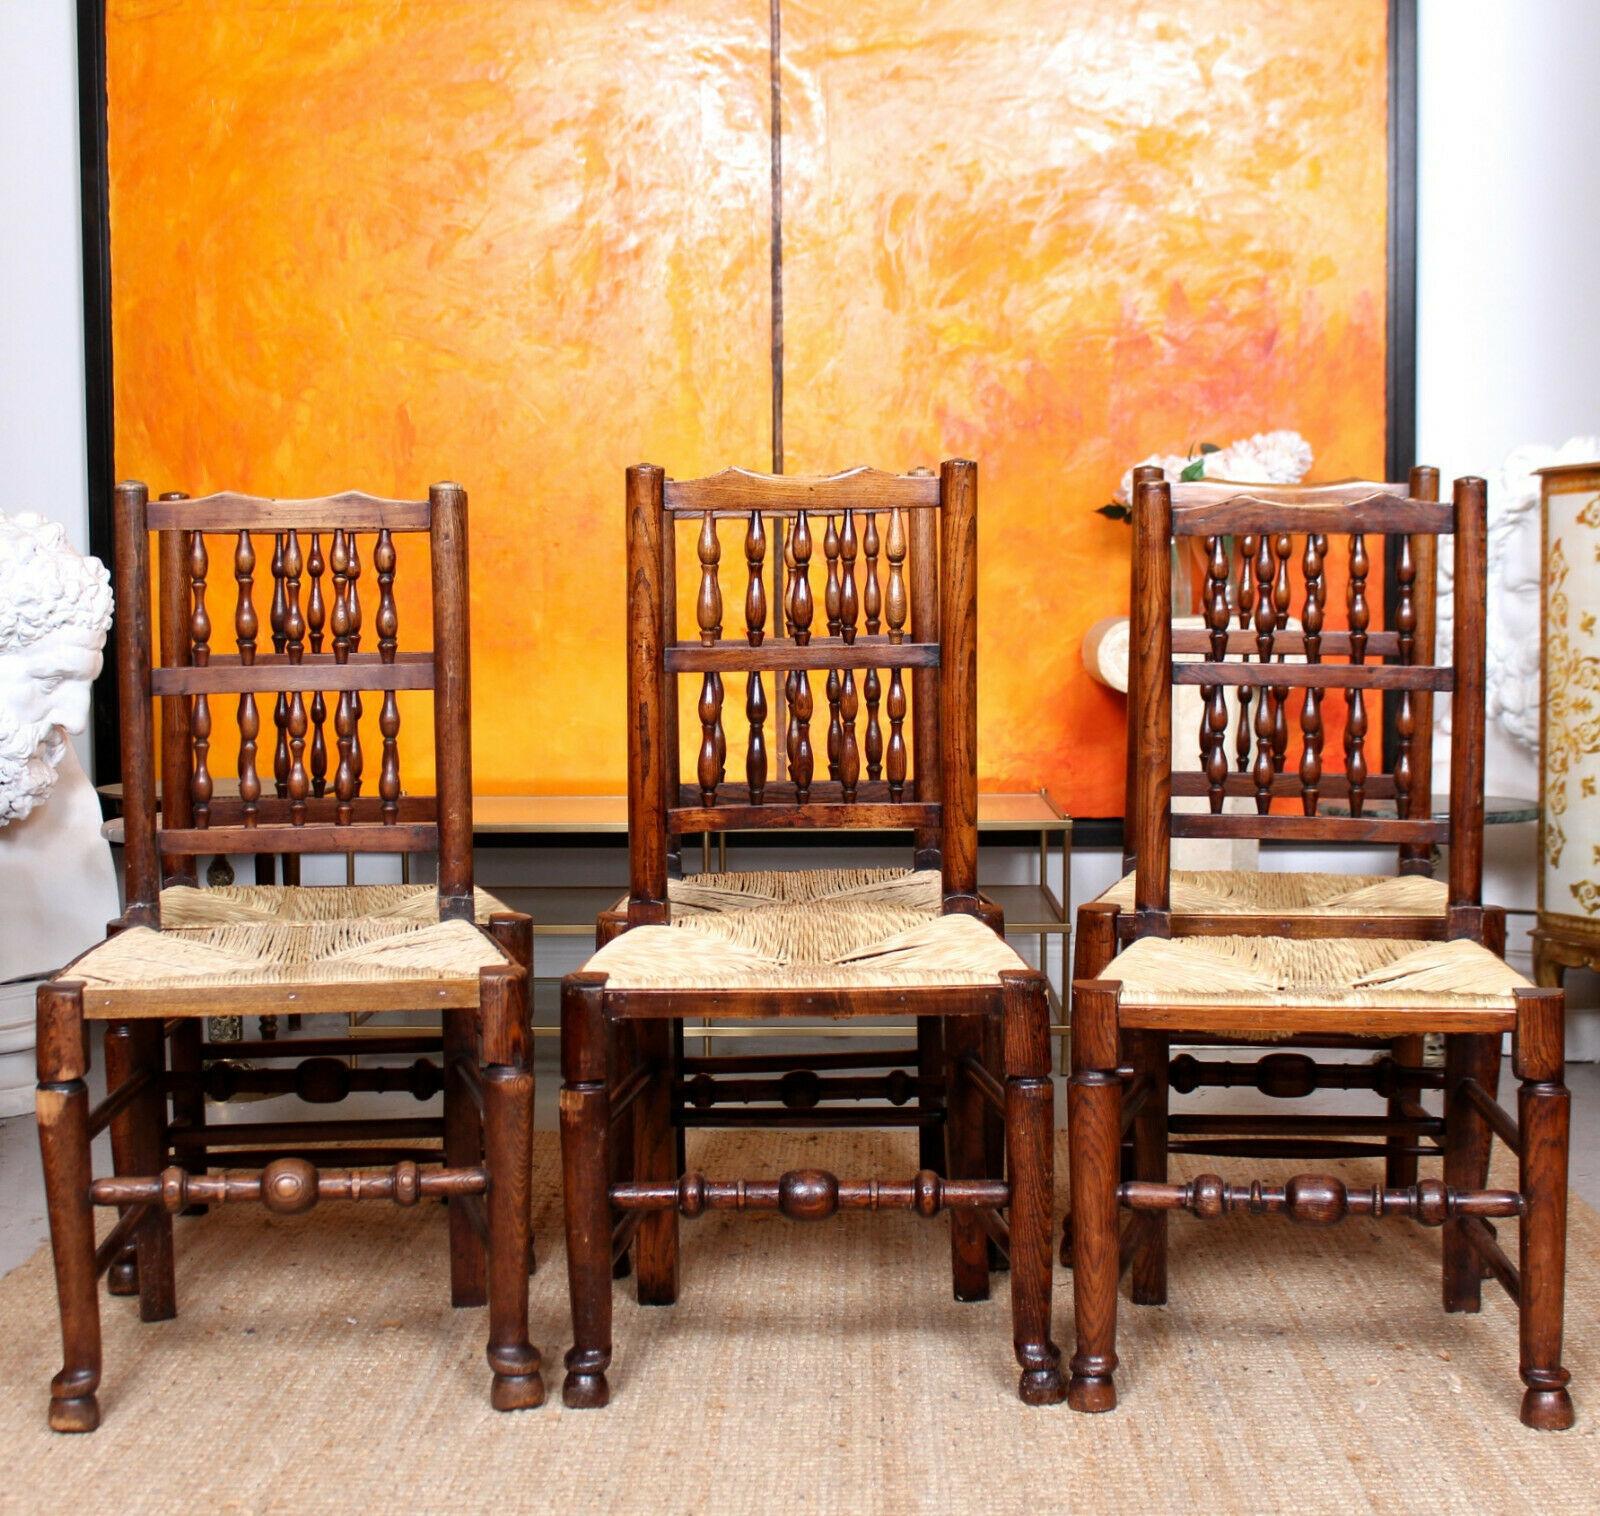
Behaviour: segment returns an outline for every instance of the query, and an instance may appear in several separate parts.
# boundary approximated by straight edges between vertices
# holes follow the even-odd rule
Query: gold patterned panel
[[[1544,581],[1544,647],[1541,762],[1542,806],[1539,895],[1540,929],[1567,927],[1600,935],[1600,462],[1596,463],[1545,470],[1543,483]]]

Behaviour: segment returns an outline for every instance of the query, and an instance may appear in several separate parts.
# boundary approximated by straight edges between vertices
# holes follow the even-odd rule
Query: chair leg
[[[609,1402],[609,1388],[605,1372],[612,1358],[612,1209],[608,1195],[610,1102],[607,1080],[609,1040],[603,1006],[604,976],[579,973],[563,981],[561,1051],[563,1075],[560,1114],[568,1268],[574,1343],[565,1358],[564,1404],[573,1408],[598,1408]]]
[[[1107,1412],[1117,1405],[1114,1382],[1117,1294],[1120,1271],[1118,1224],[1118,1169],[1121,1134],[1122,1085],[1117,1072],[1119,987],[1114,983],[1080,983],[1074,986],[1072,1054],[1073,1070],[1069,1083],[1069,1144],[1073,1232],[1074,1310],[1077,1337],[1067,1401],[1075,1411]]]
[[[1054,1195],[1053,1141],[1054,1128],[1049,1006],[1046,982],[1040,973],[1006,973],[1004,977],[1005,1127],[1010,1188],[1009,1231],[1014,1348],[1021,1373],[1018,1396],[1028,1405],[1058,1404],[1064,1397],[1059,1348],[1051,1338],[1052,1292],[1051,1232]]]
[[[1169,1038],[1159,1033],[1141,1032],[1130,1035],[1136,1079],[1140,1074],[1150,1078],[1151,1088],[1133,1121],[1132,1146],[1134,1179],[1166,1182],[1168,1159],[1167,1143]],[[1130,1282],[1132,1302],[1143,1305],[1165,1305],[1168,1293],[1167,1272],[1168,1212],[1161,1210],[1138,1212]]]
[[[672,1112],[672,1022],[638,1022],[633,1036],[638,1061],[655,1068],[652,1084],[634,1101],[633,1176],[640,1182],[677,1182],[681,1175],[676,1167],[676,1143]],[[675,1207],[643,1214],[634,1240],[638,1298],[640,1305],[670,1305],[677,1301],[679,1290],[679,1214]]]
[[[1564,1297],[1570,1095],[1563,1082],[1564,1050],[1564,995],[1558,991],[1520,991],[1514,1065],[1519,1080],[1520,1184],[1524,1207],[1520,1231],[1520,1370],[1526,1388],[1521,1407],[1521,1421],[1535,1430],[1563,1430],[1573,1425],[1574,1410],[1568,1387],[1571,1375],[1561,1364]]]
[[[203,1071],[202,1046],[206,1024],[200,1019],[191,1017],[178,1020],[172,1027],[170,1065],[174,1071],[198,1076]],[[174,1125],[190,1131],[203,1131],[207,1125],[205,1092],[197,1087],[172,1094],[171,1103]],[[202,1175],[207,1172],[204,1151],[194,1148],[187,1148],[180,1164],[189,1174]],[[204,1203],[189,1205],[181,1214],[187,1216],[204,1215],[208,1208]]]
[[[460,1064],[477,1062],[477,1018],[471,1010],[452,1010],[443,1012],[442,1056],[445,1064],[443,1087],[444,1109],[444,1163],[452,1168],[477,1166],[484,1160],[484,1131],[477,1107],[464,1085]],[[451,1304],[456,1307],[480,1307],[488,1302],[487,1258],[484,1247],[463,1204],[450,1203],[448,1209]]]
[[[490,1335],[486,1358],[493,1373],[491,1403],[498,1412],[537,1407],[546,1399],[538,1352],[528,1340],[528,1268],[531,1189],[531,1138],[534,1102],[534,1075],[527,1065],[530,1036],[527,1024],[527,973],[517,964],[481,970],[481,1012],[483,1019],[486,1170],[489,1178],[487,1198]]]
[[[59,983],[42,985],[37,992],[39,1081],[36,1098],[37,1120],[63,1339],[63,1366],[52,1382],[48,1425],[57,1432],[90,1432],[99,1425],[98,1389],[102,1363],[91,1181],[88,1092],[85,1081],[89,1061],[83,1035],[81,986]]]
[[[1445,1118],[1443,1182],[1450,1189],[1461,1192],[1485,1187],[1493,1139],[1492,1130],[1472,1105],[1458,1093],[1463,1080],[1473,1079],[1493,1097],[1498,1081],[1500,1035],[1449,1034],[1446,1038]],[[1442,1237],[1442,1273],[1443,1305],[1446,1312],[1479,1312],[1483,1267],[1465,1239],[1465,1226],[1459,1218],[1445,1221]]]
[[[494,939],[525,972],[527,977],[527,1011],[531,1028],[533,969],[533,921],[528,915],[515,912],[497,912],[490,915],[489,930]],[[534,1234],[530,1225],[528,1240],[527,1271],[531,1277],[536,1271],[536,1251]],[[528,1068],[532,1068],[532,1042],[528,1046]],[[532,1171],[532,1127],[530,1123],[530,1175]],[[297,1028],[300,1017],[290,1017],[291,1029]]]
[[[944,1175],[946,1139],[942,1128],[947,1118],[947,1104],[950,1091],[946,1079],[947,1072],[943,1054],[943,1019],[938,1017],[918,1017],[917,1022],[917,1052],[918,1076],[924,1092],[918,1099],[919,1111],[927,1118],[919,1129],[919,1168]],[[939,1090],[937,1094],[928,1093],[930,1087]]]
[[[164,1041],[161,1021],[150,1019],[120,1024],[125,1036],[116,1040],[125,1046],[129,1073],[149,1073],[152,1082],[125,1112],[121,1142],[122,1154],[116,1172],[145,1176],[156,1175],[164,1166],[165,1143],[164,1124],[166,1104],[161,1085],[164,1063]],[[136,1276],[141,1321],[152,1322],[172,1319],[176,1314],[172,1219],[164,1207],[152,1207],[135,1237]],[[108,1089],[112,1088],[109,1057],[115,1027],[107,1029]],[[119,1144],[115,1122],[112,1131],[114,1157]]]
[[[1399,1133],[1387,1139],[1387,1145],[1391,1150],[1385,1160],[1385,1182],[1388,1187],[1403,1188],[1416,1184],[1418,1175],[1418,1160],[1415,1154],[1393,1150],[1416,1143],[1414,1138]],[[1397,1065],[1407,1068],[1420,1067],[1424,1054],[1424,1039],[1419,1036],[1397,1038],[1391,1045],[1390,1056]],[[1404,1103],[1416,1101],[1419,1092],[1413,1087],[1402,1087],[1389,1097],[1385,1106],[1390,1119],[1404,1119]]]
[[[113,1022],[106,1025],[102,1047],[107,1094],[118,1089],[133,1077],[132,1028],[129,1022]],[[114,1174],[120,1177],[141,1174],[133,1158],[132,1126],[134,1118],[131,1109],[126,1109],[110,1123],[110,1141]],[[130,1239],[111,1264],[106,1276],[108,1293],[121,1298],[139,1294],[137,1240]],[[118,1206],[119,1215],[125,1215],[132,1206]],[[142,1171],[154,1172],[162,1166],[158,1161],[155,1169]]]
[[[613,1121],[609,1144],[609,1183],[614,1184],[631,1182],[634,1178],[636,1121],[638,1105],[637,1100]],[[611,1023],[607,1028],[613,1044],[610,1066],[612,1080],[617,1083],[627,1078],[638,1066],[640,1055],[636,1030],[631,1024]],[[625,1250],[612,1259],[612,1278],[625,1279],[633,1271],[630,1252]]]
[[[983,1126],[983,1095],[962,1068],[966,1057],[981,1058],[983,1037],[982,1017],[971,1015],[949,1017],[943,1035],[946,1069],[947,1106],[945,1127],[948,1153],[943,1172],[956,1180],[998,1176],[986,1166]],[[961,1302],[983,1301],[991,1295],[988,1238],[971,1209],[954,1207],[949,1211],[953,1294]]]
[[[1101,903],[1089,903],[1079,908],[1073,942],[1071,983],[1081,979],[1095,979],[1102,974],[1115,955],[1119,911]],[[1063,1267],[1073,1267],[1073,1224],[1070,1204],[1063,1219],[1060,1258]]]
[[[987,1102],[980,1102],[979,1115],[983,1136],[983,1163],[982,1174],[997,1177],[1005,1176],[1008,1150],[1005,1115]],[[1000,1012],[983,1017],[983,1040],[981,1057],[985,1066],[997,1081],[1003,1082],[1005,1077],[1004,1017]],[[1010,1267],[1006,1251],[986,1236],[985,1243],[988,1256],[988,1267],[991,1272],[1004,1272]]]

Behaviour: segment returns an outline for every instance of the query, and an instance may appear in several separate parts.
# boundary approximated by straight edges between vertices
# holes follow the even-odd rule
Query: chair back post
[[[941,647],[940,677],[939,742],[943,787],[941,818],[941,870],[946,909],[977,910],[977,549],[977,467],[968,460],[949,460],[941,465],[940,639]]]
[[[459,484],[443,483],[429,487],[435,678],[434,732],[438,841],[438,894],[441,919],[473,920],[474,896],[471,782],[471,716],[467,496]]]
[[[1140,480],[1134,487],[1133,599],[1129,659],[1129,743],[1135,754],[1134,803],[1135,906],[1142,934],[1165,934],[1164,923],[1169,907],[1170,824],[1172,749],[1172,578],[1170,568],[1172,541],[1171,489],[1157,470],[1157,478]]]
[[[1132,717],[1134,694],[1138,682],[1135,671],[1136,650],[1130,628],[1127,683],[1127,700],[1128,718],[1126,724],[1124,809],[1122,871],[1124,877],[1135,870],[1137,859],[1135,842],[1138,795],[1138,749]],[[1158,465],[1145,464],[1134,468],[1131,475],[1130,504],[1135,501],[1141,484],[1158,482],[1164,479],[1164,470]],[[1137,573],[1137,555],[1130,552],[1130,607],[1138,601],[1132,585]]]
[[[932,510],[909,511],[910,576],[909,605],[911,636],[917,642],[941,642],[939,608],[942,578],[939,549],[939,520]],[[911,672],[913,737],[915,762],[914,793],[919,802],[937,802],[943,797],[943,786],[940,740],[940,670],[918,667]],[[918,830],[914,836],[914,866],[919,869],[941,867],[942,837],[938,830]]]
[[[1414,573],[1415,628],[1413,662],[1420,665],[1434,665],[1436,655],[1437,566],[1438,538],[1432,533],[1416,533],[1411,539]],[[1411,815],[1426,819],[1433,814],[1433,784],[1432,741],[1434,706],[1432,691],[1420,690],[1413,694],[1414,727],[1419,739],[1412,744]],[[1416,464],[1409,472],[1408,493],[1411,498],[1437,503],[1439,499],[1440,477],[1437,467]],[[1434,866],[1432,846],[1408,844],[1399,848],[1399,872],[1403,875],[1431,876]]]
[[[157,533],[157,593],[160,603],[158,633],[162,667],[187,666],[192,663],[191,627],[192,599],[189,589],[183,536],[174,530]],[[190,785],[192,774],[191,700],[165,697],[160,703],[161,762],[160,785],[162,826],[175,829],[192,826],[193,805]],[[161,854],[160,876],[164,884],[194,884],[197,878],[197,860],[193,855]],[[183,492],[166,492],[159,497],[163,502],[187,499]]]
[[[1454,685],[1452,707],[1448,904],[1453,918],[1459,910],[1475,917],[1482,896],[1485,753],[1486,596],[1487,495],[1485,481],[1477,476],[1456,479],[1452,496],[1455,510],[1454,557]],[[1459,928],[1452,919],[1451,936],[1474,934],[1476,921],[1464,921]]]
[[[672,531],[665,509],[663,469],[641,463],[627,469],[626,522],[628,592],[628,643],[627,688],[628,713],[629,921],[633,926],[667,920],[667,791],[665,692],[671,678],[664,673],[665,602],[675,595],[675,584],[664,582],[663,533]]]
[[[161,873],[156,841],[156,805],[152,703],[150,615],[150,554],[147,521],[148,493],[145,484],[130,480],[118,485],[115,492],[115,575],[117,675],[121,726],[121,759],[124,818],[125,922],[131,925],[158,926]]]

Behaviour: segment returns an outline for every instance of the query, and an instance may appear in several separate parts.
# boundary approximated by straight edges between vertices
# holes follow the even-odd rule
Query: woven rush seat
[[[350,886],[289,886],[255,885],[202,888],[184,885],[164,887],[160,895],[162,930],[217,926],[253,922],[298,924],[357,919],[398,920],[417,923],[438,922],[438,895],[435,885],[386,884]],[[511,909],[487,891],[474,889],[474,916],[479,925],[486,925],[491,915]]]
[[[818,869],[702,873],[685,878],[668,878],[668,897],[674,917],[692,914],[740,912],[772,906],[821,903],[828,909],[870,908],[876,906],[917,910],[930,917],[940,914],[942,902],[939,871],[890,868],[830,868]],[[617,908],[626,908],[626,896]]]
[[[70,979],[83,982],[86,1014],[128,1016],[165,1014],[174,994],[264,991],[297,1010],[346,1009],[357,1001],[398,998],[399,1004],[459,1007],[477,1004],[479,970],[508,961],[494,941],[472,924],[462,921],[414,921],[399,916],[306,921],[242,920],[221,925],[160,930],[140,927],[123,931],[86,953],[68,970]]]
[[[1176,997],[1193,1006],[1345,1007],[1390,1010],[1478,1010],[1514,1013],[1516,989],[1531,988],[1530,982],[1495,954],[1473,941],[1426,942],[1391,939],[1300,939],[1236,936],[1139,939],[1117,956],[1102,977],[1120,984],[1124,1006],[1171,1005]]]
[[[1446,915],[1447,889],[1443,881],[1417,875],[1384,876],[1305,872],[1263,872],[1248,870],[1171,871],[1170,910],[1175,914],[1215,915],[1252,914],[1359,917]],[[1126,912],[1135,906],[1135,876],[1130,872],[1097,898]]]
[[[862,990],[933,985],[997,985],[1005,969],[1026,969],[1027,964],[975,915],[930,916],[925,911],[894,907],[832,909],[816,902],[806,905],[768,905],[738,912],[689,914],[667,926],[638,926],[607,943],[585,966],[617,990]]]

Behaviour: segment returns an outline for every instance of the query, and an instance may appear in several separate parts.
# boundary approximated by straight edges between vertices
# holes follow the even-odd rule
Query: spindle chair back
[[[1432,847],[1449,844],[1448,919],[1401,932],[1385,921],[1386,935],[1476,935],[1481,934],[1484,655],[1481,619],[1486,571],[1482,481],[1460,480],[1449,504],[1358,483],[1296,491],[1217,484],[1178,486],[1144,478],[1136,482],[1133,627],[1130,652],[1130,741],[1136,754],[1131,825],[1135,868],[1134,936],[1175,930],[1170,903],[1170,844],[1174,836],[1397,845],[1402,872],[1427,872]],[[1206,547],[1205,629],[1173,631],[1170,562],[1173,541],[1199,537]],[[1203,711],[1198,768],[1174,770],[1170,689],[1183,683],[1200,687]],[[1451,660],[1436,661],[1434,645],[1436,543],[1452,534],[1457,614]],[[1444,821],[1432,816],[1433,698],[1452,695],[1451,810]],[[1397,540],[1394,626],[1375,631],[1367,581],[1388,537]],[[1384,693],[1397,700],[1395,762],[1384,771],[1373,735]],[[1343,553],[1349,574],[1343,617],[1327,603],[1327,574],[1334,553]],[[1325,712],[1335,699],[1343,705],[1342,763],[1325,762]],[[1195,934],[1252,929],[1228,917],[1225,926],[1190,919],[1175,929]],[[1188,816],[1171,810],[1173,795],[1204,797],[1208,812]],[[1225,800],[1236,795],[1254,802],[1255,814],[1223,815]],[[1368,801],[1393,801],[1394,817],[1366,815]],[[1225,690],[1237,690],[1239,718],[1231,723]],[[1291,726],[1300,734],[1299,762],[1289,763]],[[1328,800],[1342,801],[1349,815],[1328,815]],[[1200,662],[1176,663],[1175,652],[1201,653]],[[1292,610],[1300,615],[1300,630],[1285,629]]]
[[[161,884],[192,881],[195,854],[437,853],[440,919],[473,919],[466,492],[454,484],[436,485],[425,500],[388,500],[357,493],[302,500],[267,499],[228,492],[195,499],[172,493],[151,502],[144,485],[132,481],[117,487],[118,671],[122,732],[127,921],[158,926]],[[412,796],[401,789],[399,691],[432,693],[437,794]],[[402,651],[395,589],[400,539],[426,546],[433,605],[432,648]],[[237,795],[217,793],[213,702],[237,702]],[[158,542],[160,637],[154,646],[150,626],[151,533]],[[233,582],[231,628],[218,627],[214,618],[218,576]],[[160,702],[160,807],[157,815],[153,700]],[[376,781],[366,765],[371,748],[377,748]]]
[[[956,460],[931,473],[898,475],[862,468],[827,477],[768,476],[731,468],[708,478],[676,482],[648,464],[628,470],[629,686],[630,921],[662,920],[668,879],[683,834],[770,829],[912,829],[920,865],[941,865],[946,899],[976,903],[976,469]],[[746,738],[742,781],[727,782],[726,690],[729,676],[742,680]],[[701,733],[692,781],[681,778],[678,681],[693,681]],[[696,631],[686,639],[677,626],[679,572],[694,580]],[[678,527],[692,528],[695,556],[679,569]],[[725,596],[721,574],[726,545],[741,585]],[[817,685],[828,713],[823,729]]]

